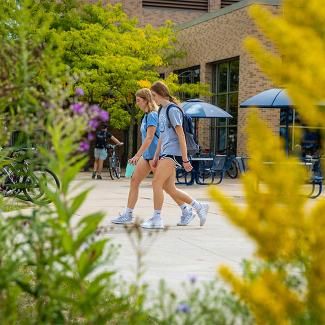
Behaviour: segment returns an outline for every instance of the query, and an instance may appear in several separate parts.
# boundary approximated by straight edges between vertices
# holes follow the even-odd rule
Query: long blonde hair
[[[180,105],[180,103],[176,98],[171,95],[169,90],[166,84],[161,81],[156,81],[158,82],[153,83],[150,89],[162,97],[169,100],[177,105]]]
[[[148,110],[146,113],[152,112],[153,111],[157,111],[158,107],[154,100],[151,92],[150,89],[146,88],[141,88],[143,89],[138,90],[135,95],[137,97],[139,97],[143,99],[147,102],[147,106]]]

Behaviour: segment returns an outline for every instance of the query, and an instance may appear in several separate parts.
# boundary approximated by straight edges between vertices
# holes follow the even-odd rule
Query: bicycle
[[[116,149],[115,148],[119,145],[115,145],[109,144],[107,145],[108,155],[109,153],[108,162],[108,168],[111,179],[114,180],[115,178],[120,179],[121,175],[121,169],[120,162],[119,158],[116,153]]]
[[[51,202],[50,198],[46,194],[46,189],[53,193],[60,188],[60,183],[54,172],[47,168],[39,165],[34,165],[29,156],[29,153],[35,152],[36,148],[20,148],[16,150],[13,150],[3,161],[4,164],[0,168],[0,194],[6,197],[14,197],[26,201],[30,201],[36,204],[47,204]]]

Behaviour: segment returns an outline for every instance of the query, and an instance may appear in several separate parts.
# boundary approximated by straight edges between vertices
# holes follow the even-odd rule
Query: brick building
[[[272,83],[261,73],[252,59],[242,46],[243,41],[247,36],[252,35],[262,40],[271,51],[271,45],[264,41],[260,33],[248,14],[248,8],[253,3],[261,3],[275,13],[279,11],[279,0],[243,0],[236,3],[202,16],[179,26],[179,40],[182,47],[187,51],[187,55],[173,70],[187,70],[189,76],[191,70],[200,75],[200,81],[211,84],[211,91],[215,94],[211,99],[212,103],[229,111],[233,118],[226,120],[199,120],[199,141],[203,148],[213,152],[221,152],[227,149],[239,155],[246,155],[245,145],[246,141],[245,132],[247,109],[238,108],[239,103],[261,91],[272,87]],[[280,111],[276,109],[262,110],[262,116],[277,134],[280,128]]]
[[[239,103],[256,94],[273,86],[271,82],[261,73],[252,59],[242,46],[243,40],[248,36],[258,37],[268,49],[272,50],[271,45],[263,37],[248,14],[249,7],[253,4],[258,3],[266,7],[274,13],[280,13],[280,6],[281,0],[121,0],[111,0],[111,3],[122,3],[124,9],[130,16],[138,17],[141,26],[149,23],[155,26],[161,25],[167,20],[173,20],[177,25],[179,45],[188,55],[164,72],[173,72],[178,74],[180,82],[195,82],[199,81],[210,84],[213,97],[205,99],[228,111],[233,115],[233,119],[225,120],[207,120],[203,119],[198,121],[198,132],[200,145],[207,151],[215,152],[221,152],[227,149],[239,155],[246,155],[246,134],[245,130],[247,114],[247,109],[239,109]],[[262,116],[277,134],[284,134],[283,112],[276,109],[261,110]],[[308,128],[300,123],[299,118],[293,110],[290,118],[292,123],[291,128],[302,128],[309,133]],[[293,138],[295,132],[291,132],[291,149],[295,144]]]

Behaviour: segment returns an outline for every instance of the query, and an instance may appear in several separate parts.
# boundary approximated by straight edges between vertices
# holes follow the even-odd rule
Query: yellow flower
[[[147,80],[139,80],[138,83],[139,87],[142,88],[149,88],[149,90],[151,86],[151,82]]]
[[[303,194],[302,187],[308,177],[304,169],[295,158],[287,158],[282,149],[283,145],[280,139],[271,132],[254,112],[248,119],[248,151],[251,158],[249,162],[249,171],[241,178],[246,198],[246,207],[238,206],[218,189],[213,187],[209,190],[213,199],[219,203],[225,215],[236,225],[248,234],[256,244],[256,253],[264,262],[272,261],[281,266],[269,270],[265,269],[252,278],[244,278],[234,274],[226,267],[220,268],[219,272],[223,278],[250,308],[257,324],[291,324],[304,315],[308,315],[314,324],[325,324],[325,201],[322,197],[312,204]],[[246,47],[264,72],[277,85],[286,88],[303,120],[312,126],[325,127],[325,108],[320,108],[318,103],[325,100],[325,10],[324,0],[283,0],[281,15],[273,15],[264,7],[254,5],[249,12],[263,33],[273,44],[273,51],[269,52],[258,39],[248,38],[245,42]],[[305,283],[302,291],[298,292],[286,283],[286,267],[301,262]],[[264,161],[273,161],[274,164],[265,165]]]

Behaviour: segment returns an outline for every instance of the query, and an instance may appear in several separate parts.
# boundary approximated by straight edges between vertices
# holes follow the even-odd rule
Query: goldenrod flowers
[[[287,158],[283,150],[283,145],[279,137],[274,135],[254,113],[250,115],[248,124],[250,169],[242,178],[247,205],[243,208],[238,206],[216,188],[210,188],[211,195],[221,206],[224,212],[231,221],[245,231],[256,242],[256,254],[265,261],[273,263],[275,267],[263,270],[253,278],[245,278],[237,276],[225,267],[220,268],[220,273],[238,295],[248,304],[258,324],[325,324],[325,200],[320,198],[315,202],[308,201],[301,188],[308,177],[305,169],[296,158]],[[268,52],[258,40],[251,38],[246,40],[245,45],[266,75],[273,80],[276,85],[287,89],[290,97],[305,122],[312,126],[325,127],[325,108],[319,105],[325,98],[325,8],[323,0],[284,0],[278,15],[273,15],[264,7],[252,5],[250,12],[259,27],[265,35],[274,44],[274,52]],[[289,266],[300,262],[304,282],[300,291],[287,284]]]

